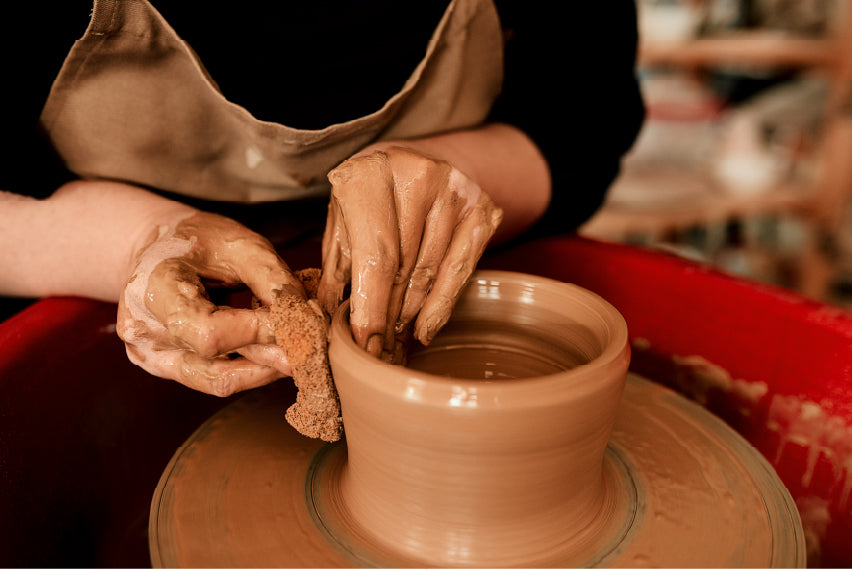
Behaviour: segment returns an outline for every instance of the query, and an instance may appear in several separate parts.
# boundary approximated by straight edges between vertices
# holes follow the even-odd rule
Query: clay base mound
[[[767,462],[742,437],[704,409],[659,384],[630,375],[607,453],[608,490],[621,494],[594,524],[602,530],[548,561],[550,566],[745,566],[778,567],[804,566],[804,541],[794,504]],[[148,532],[153,567],[248,566],[308,567],[407,566],[419,564],[364,538],[364,530],[349,523],[346,503],[341,501],[340,466],[345,463],[345,447],[306,438],[280,420],[280,407],[293,397],[292,386],[280,382],[248,394],[209,420],[182,446],[164,472],[152,501]]]

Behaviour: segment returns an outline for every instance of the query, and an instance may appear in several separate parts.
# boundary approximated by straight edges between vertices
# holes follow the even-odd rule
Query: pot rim
[[[407,368],[404,374],[395,372],[401,367],[373,357],[356,345],[349,328],[349,299],[343,302],[333,316],[329,330],[329,358],[339,349],[353,356],[352,366],[372,368],[373,374],[352,374],[373,389],[408,398],[421,399],[422,390],[428,386],[436,404],[445,405],[445,400],[455,398],[464,402],[466,394],[476,393],[475,404],[463,403],[459,406],[481,406],[488,401],[499,402],[501,406],[512,401],[514,395],[523,395],[522,399],[529,402],[556,399],[561,391],[569,393],[572,398],[582,395],[581,391],[595,392],[608,382],[600,380],[602,370],[616,366],[627,368],[630,357],[627,324],[620,312],[600,295],[578,285],[535,275],[509,271],[482,270],[474,272],[468,284],[476,282],[501,284],[508,281],[533,287],[556,284],[567,287],[575,294],[579,294],[601,314],[601,320],[610,332],[610,338],[600,354],[588,362],[568,370],[546,375],[519,378],[490,380],[447,377]],[[340,333],[341,326],[345,327],[346,333]]]

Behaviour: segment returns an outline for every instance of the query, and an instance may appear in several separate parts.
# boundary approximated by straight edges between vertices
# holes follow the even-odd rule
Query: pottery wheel
[[[660,385],[630,373],[606,455],[604,473],[611,498],[600,534],[584,540],[555,565],[608,566],[804,566],[805,550],[800,521],[794,503],[769,464],[749,443],[705,409]],[[405,566],[407,562],[371,543],[349,525],[335,491],[336,474],[345,460],[345,445],[325,443],[299,435],[282,418],[295,393],[285,381],[249,393],[205,422],[176,453],[164,472],[153,498],[148,528],[153,567],[229,567],[298,566],[302,567]]]

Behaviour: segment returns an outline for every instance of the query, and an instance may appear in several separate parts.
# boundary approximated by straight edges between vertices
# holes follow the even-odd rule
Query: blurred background
[[[637,0],[640,43],[638,70],[648,112],[646,123],[601,211],[579,230],[584,236],[668,250],[742,276],[788,288],[816,299],[852,308],[852,50],[852,15],[849,0]]]

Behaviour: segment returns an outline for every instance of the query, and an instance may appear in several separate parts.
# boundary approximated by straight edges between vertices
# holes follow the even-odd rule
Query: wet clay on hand
[[[323,245],[323,273],[318,298],[325,311],[331,315],[343,299],[343,289],[351,281],[352,332],[357,344],[373,355],[398,364],[408,338],[412,335],[427,345],[448,320],[457,298],[502,219],[502,211],[476,183],[446,161],[432,158],[401,146],[348,159],[328,174],[332,187],[332,197]]]
[[[270,318],[275,331],[275,342],[283,348],[292,367],[294,383],[298,389],[296,402],[287,409],[285,416],[289,424],[303,435],[331,442],[339,440],[342,434],[342,422],[338,397],[331,374],[327,357],[327,320],[314,297],[319,277],[319,269],[305,269],[296,273],[302,282],[309,299],[304,298],[294,290],[283,289],[270,307]]]
[[[230,286],[246,284],[264,307],[272,303],[276,290],[301,286],[268,240],[230,218],[186,208],[182,215],[154,228],[148,241],[137,254],[136,263],[119,300],[117,315],[117,332],[125,343],[129,359],[153,375],[178,381],[191,388],[223,397],[262,385],[291,374],[282,350],[274,345],[273,330],[269,325],[267,307],[251,310],[217,305],[209,297],[207,287],[212,284]]]
[[[159,226],[139,254],[138,262],[120,299],[116,330],[126,344],[129,359],[153,375],[173,379],[200,391],[226,396],[292,375],[299,390],[299,398],[286,414],[288,422],[304,435],[329,441],[338,441],[342,432],[339,404],[327,361],[326,319],[314,298],[319,280],[319,269],[305,269],[295,276],[266,239],[227,217],[189,210],[173,226]],[[248,284],[256,300],[252,309],[217,306],[209,298],[204,282],[228,285]]]

